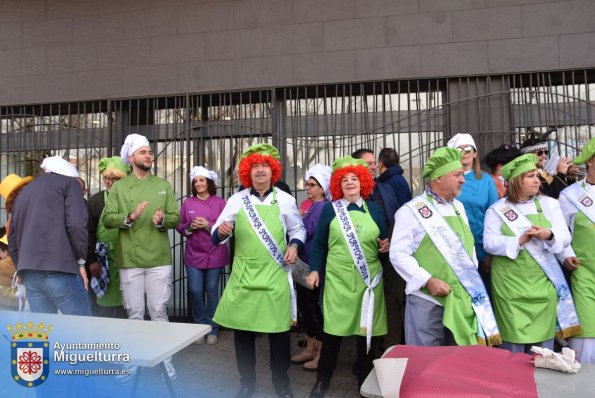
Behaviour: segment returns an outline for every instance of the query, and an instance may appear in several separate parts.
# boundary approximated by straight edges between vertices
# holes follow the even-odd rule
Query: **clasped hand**
[[[533,238],[540,240],[549,240],[552,235],[552,231],[547,228],[538,227],[533,225],[524,232],[519,239],[519,244],[522,246],[528,242]]]

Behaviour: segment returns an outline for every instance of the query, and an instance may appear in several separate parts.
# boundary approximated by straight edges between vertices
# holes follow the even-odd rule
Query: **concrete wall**
[[[228,90],[305,84],[486,74],[593,67],[595,63],[595,0],[554,1],[542,0],[192,0],[0,0],[0,104],[15,104]]]

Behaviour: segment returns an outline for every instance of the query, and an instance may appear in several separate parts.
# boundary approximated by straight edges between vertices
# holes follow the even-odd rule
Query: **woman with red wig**
[[[319,285],[320,273],[324,270],[323,314],[324,318],[321,353],[318,366],[316,383],[311,392],[311,397],[322,397],[328,389],[343,337],[357,335],[357,348],[356,371],[359,387],[372,368],[372,360],[376,358],[376,337],[387,334],[386,307],[384,297],[382,277],[382,266],[378,258],[378,252],[388,252],[389,244],[381,208],[372,201],[367,201],[375,184],[364,160],[345,157],[336,160],[333,165],[330,188],[334,201],[325,206],[320,217],[314,240],[310,263],[311,273],[307,280],[311,288]]]

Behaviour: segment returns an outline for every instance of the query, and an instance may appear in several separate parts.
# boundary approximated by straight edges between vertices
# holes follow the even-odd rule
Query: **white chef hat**
[[[121,149],[121,159],[125,162],[123,163],[129,164],[128,157],[134,153],[138,148],[145,146],[150,146],[148,139],[144,136],[137,134],[129,134],[126,138],[123,145]]]
[[[325,193],[325,197],[330,200],[331,196],[329,188],[331,175],[331,168],[328,166],[320,164],[316,164],[306,172],[305,177],[306,182],[310,177],[315,178],[323,189]]]
[[[216,186],[218,180],[216,172],[213,171],[201,166],[194,166],[191,171],[189,175],[192,183],[197,176],[202,176],[206,178],[211,179],[215,184]]]
[[[73,165],[61,157],[59,156],[52,156],[44,159],[40,167],[47,173],[49,172],[69,177],[79,177],[79,173]]]
[[[477,151],[477,147],[473,138],[470,134],[464,133],[458,133],[455,135],[448,141],[447,146],[453,148],[457,149],[458,147],[470,145],[471,146]]]

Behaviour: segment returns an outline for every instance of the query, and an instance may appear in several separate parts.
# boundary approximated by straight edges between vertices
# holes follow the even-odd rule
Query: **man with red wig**
[[[422,176],[429,179],[425,192],[403,205],[396,213],[395,222],[400,227],[394,230],[390,247],[390,259],[396,270],[406,281],[407,304],[405,310],[405,341],[407,345],[429,346],[486,344],[493,345],[502,342],[487,292],[478,271],[473,235],[462,203],[455,199],[460,193],[465,180],[461,161],[462,153],[454,148],[442,147],[437,149],[425,164]]]
[[[233,233],[235,237],[235,252],[230,279],[224,291],[214,317],[216,323],[234,330],[234,340],[237,366],[241,377],[241,387],[236,397],[250,397],[255,391],[255,337],[257,333],[269,333],[270,362],[273,384],[278,397],[292,397],[287,372],[290,366],[290,328],[297,315],[293,285],[289,265],[295,263],[306,239],[306,234],[294,197],[272,186],[282,176],[278,149],[268,144],[257,144],[248,148],[242,155],[239,167],[239,179],[245,189],[231,196],[211,231],[213,244],[224,244]],[[289,235],[289,246],[285,240]]]

